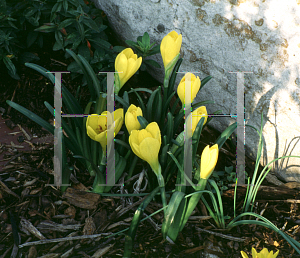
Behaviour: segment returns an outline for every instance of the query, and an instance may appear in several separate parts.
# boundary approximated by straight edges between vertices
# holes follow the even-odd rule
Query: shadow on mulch
[[[0,106],[6,110],[1,118],[20,125],[32,138],[35,134],[37,137],[21,142],[17,140],[19,136],[27,137],[20,128],[10,129],[5,122],[1,120],[1,143],[0,150],[2,165],[0,169],[0,257],[17,257],[17,253],[30,257],[119,257],[123,255],[125,240],[124,235],[111,235],[129,227],[136,208],[142,202],[138,197],[124,198],[113,196],[103,196],[87,192],[91,187],[93,180],[79,162],[69,157],[74,167],[71,179],[73,185],[63,194],[54,187],[45,185],[53,183],[53,141],[49,140],[52,136],[17,111],[10,109],[4,100],[9,99],[37,113],[47,121],[52,122],[52,116],[42,102],[47,101],[53,106],[53,86],[41,75],[29,68],[22,67],[18,70],[22,80],[18,82],[8,77],[0,82],[0,93],[3,97],[0,101]],[[260,251],[264,246],[270,250],[280,250],[279,257],[300,257],[281,236],[270,230],[259,226],[245,225],[234,228],[229,232],[218,230],[202,202],[199,203],[194,213],[174,244],[163,240],[160,229],[163,218],[163,213],[156,214],[150,219],[140,223],[135,239],[132,257],[205,257],[202,252],[206,251],[219,257],[241,257],[240,251],[243,250],[250,254],[252,246]],[[264,186],[259,190],[254,210],[267,218],[279,228],[299,241],[300,235],[300,219],[298,191],[287,187],[273,187],[264,181]],[[42,65],[53,71],[66,70],[63,53],[52,53],[51,49],[38,52]],[[217,170],[223,170],[225,166],[235,166],[236,149],[226,141],[221,151]],[[229,186],[222,196],[223,200],[224,214],[233,217],[233,187]],[[211,145],[220,134],[208,126],[199,144],[201,149],[207,144]],[[132,193],[133,183],[139,178],[133,177],[131,181],[125,182],[124,190],[114,187],[112,193]],[[65,86],[74,94],[79,83],[70,80],[70,75],[63,75]],[[246,190],[238,186],[237,205],[237,214],[240,214]],[[161,208],[161,203],[152,201],[145,210],[146,216]],[[246,156],[246,171],[252,177],[255,163]],[[138,163],[135,172],[138,176],[143,167]],[[288,200],[298,198],[298,204]],[[44,137],[49,137],[48,141],[40,141]],[[48,243],[37,244],[40,239]],[[87,96],[87,91],[83,91],[81,96]],[[14,136],[12,145],[9,138]],[[25,146],[19,149],[14,145]],[[17,134],[8,134],[21,131]]]

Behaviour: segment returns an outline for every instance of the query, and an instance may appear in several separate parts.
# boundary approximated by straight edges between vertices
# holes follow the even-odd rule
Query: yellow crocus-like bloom
[[[252,247],[252,258],[276,258],[278,256],[279,250],[278,250],[274,255],[272,250],[270,253],[269,253],[267,249],[268,248],[264,248],[260,253],[255,252],[257,251]],[[247,254],[245,252],[241,251],[242,257],[245,258],[249,258]]]
[[[177,89],[177,93],[183,105],[184,103],[185,105],[185,96],[186,78],[189,74],[190,75],[191,81],[190,86],[191,84],[191,103],[192,103],[198,92],[200,90],[201,82],[198,76],[197,77],[193,74],[191,73],[187,73],[181,80],[179,84]]]
[[[188,122],[190,122],[190,118],[192,114],[192,134],[193,134],[195,130],[198,123],[201,119],[203,116],[205,119],[203,125],[205,125],[206,124],[208,115],[207,114],[207,110],[205,106],[201,106],[192,112],[190,116],[188,118]]]
[[[161,54],[163,61],[165,69],[166,70],[170,68],[171,67],[167,67],[170,62],[179,54],[182,42],[182,37],[181,33],[179,36],[178,33],[176,31],[172,31],[164,37],[161,42],[160,49]]]
[[[125,124],[127,129],[130,135],[132,130],[139,130],[141,126],[137,118],[137,116],[143,116],[142,111],[140,107],[136,107],[135,105],[131,104],[128,109],[125,115]]]
[[[216,144],[211,147],[209,147],[209,145],[206,146],[203,151],[201,157],[200,174],[200,178],[207,179],[209,178],[211,174],[215,167],[218,160],[219,149],[218,148],[218,144]]]
[[[160,173],[160,165],[158,159],[158,155],[161,145],[161,133],[158,124],[155,122],[151,122],[153,123],[148,124],[146,128],[141,130],[135,130],[131,131],[131,135],[129,137],[129,142],[132,149],[135,154],[140,158],[148,162],[152,169],[156,174]]]
[[[107,119],[111,124],[112,122],[112,118],[110,114],[107,114],[107,111],[101,112],[101,116],[96,114],[95,114],[88,116],[86,123],[87,134],[92,140],[97,141],[101,144],[103,151],[105,152],[106,147],[107,143]],[[120,130],[122,126],[124,118],[124,112],[122,108],[115,110],[114,113],[114,135],[116,135]]]
[[[137,58],[137,56],[133,51],[131,48],[127,48],[118,54],[115,60],[115,71],[119,73],[115,73],[115,92],[117,95],[119,91],[123,86],[137,71],[140,67],[142,62],[142,57]]]

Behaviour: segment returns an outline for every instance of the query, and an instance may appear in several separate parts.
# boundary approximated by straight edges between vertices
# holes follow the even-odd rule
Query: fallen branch
[[[59,242],[66,241],[72,241],[76,240],[92,238],[96,238],[98,237],[111,235],[113,233],[99,233],[101,234],[88,235],[76,236],[72,237],[68,237],[52,239],[41,240],[37,241],[29,242],[19,245],[19,248],[22,248],[28,246],[44,244]]]
[[[226,235],[212,231],[207,230],[199,228],[196,228],[197,231],[200,231],[215,235],[223,238],[238,242],[243,242],[247,239],[243,238],[240,238],[234,237],[227,235]]]

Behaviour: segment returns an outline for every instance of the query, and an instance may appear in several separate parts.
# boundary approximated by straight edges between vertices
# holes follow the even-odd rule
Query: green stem
[[[100,171],[100,173],[96,173],[96,174],[93,185],[93,192],[98,193],[103,193],[105,187],[106,181],[105,175],[106,163],[106,152],[104,151],[102,151],[102,157],[99,169]]]
[[[159,173],[157,173],[157,178],[160,189],[161,195],[162,200],[163,208],[167,207],[166,197],[165,190],[165,184],[164,179],[161,173],[161,168],[159,165]],[[166,216],[166,209],[164,209],[164,213]]]
[[[165,72],[164,83],[164,91],[168,91],[167,90],[169,83],[169,72]],[[167,92],[166,93],[167,95]]]
[[[188,219],[198,203],[202,195],[202,192],[197,194],[192,195],[188,203],[188,205],[185,213],[183,222],[180,227],[180,230],[181,232],[185,225],[188,220]],[[197,186],[196,187],[196,191],[201,191],[205,189],[207,181],[207,179],[204,179],[200,178],[200,179]]]

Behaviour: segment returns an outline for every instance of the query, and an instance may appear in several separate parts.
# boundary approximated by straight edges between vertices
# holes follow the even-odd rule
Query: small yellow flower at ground
[[[125,115],[125,124],[127,129],[130,135],[132,130],[139,130],[141,126],[137,118],[137,116],[143,116],[143,115],[142,111],[140,107],[136,107],[135,105],[131,104],[128,109]]]
[[[172,31],[164,37],[161,42],[160,49],[161,54],[163,61],[165,70],[170,62],[179,54],[182,42],[182,37],[181,33],[179,36],[178,33],[176,31]]]
[[[154,172],[158,174],[160,170],[160,165],[158,159],[158,155],[161,145],[161,133],[158,124],[155,122],[151,122],[153,123],[148,124],[146,128],[141,130],[135,130],[131,131],[131,135],[129,137],[129,142],[132,149],[135,154],[140,158],[148,162]]]
[[[193,134],[199,121],[200,121],[203,116],[205,120],[204,120],[203,126],[204,125],[206,124],[208,115],[207,114],[207,110],[205,106],[201,106],[192,112],[188,118],[188,122],[190,122],[191,115],[192,117],[192,134]]]
[[[101,116],[96,114],[95,114],[88,116],[86,123],[87,134],[92,140],[97,141],[98,141],[101,145],[104,152],[107,144],[107,119],[111,125],[112,121],[112,117],[109,113],[107,116],[107,111],[101,112]],[[122,126],[124,118],[124,112],[122,108],[115,110],[114,113],[114,136],[119,132]]]
[[[137,58],[137,56],[133,51],[131,48],[127,48],[118,54],[115,60],[115,71],[119,73],[115,73],[115,93],[117,94],[123,86],[137,71],[140,67],[142,62],[142,57]]]
[[[185,96],[186,78],[188,74],[190,74],[191,82],[191,103],[192,103],[198,92],[200,90],[201,82],[198,76],[197,77],[193,74],[191,73],[187,73],[181,80],[179,84],[177,89],[177,93],[183,105],[185,104]]]
[[[267,249],[268,248],[264,248],[260,253],[257,253],[255,249],[252,246],[252,258],[276,258],[278,256],[279,250],[278,250],[274,255],[272,250],[270,253],[269,253]],[[243,258],[249,258],[248,256],[245,252],[241,251],[241,254]]]
[[[218,144],[216,144],[211,147],[209,147],[209,145],[206,146],[203,151],[201,157],[201,162],[200,169],[201,167],[200,174],[200,178],[207,179],[209,178],[216,165],[218,158],[219,153]]]

